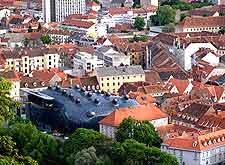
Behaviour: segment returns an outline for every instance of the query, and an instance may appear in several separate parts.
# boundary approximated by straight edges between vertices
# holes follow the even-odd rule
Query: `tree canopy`
[[[145,22],[144,17],[138,16],[135,18],[134,27],[140,31],[144,29],[143,28],[145,27]]]
[[[166,25],[162,28],[162,32],[174,32],[175,30],[175,25],[172,23],[170,23]]]
[[[9,97],[11,88],[12,88],[11,83],[4,79],[5,78],[0,77],[0,122],[5,121],[11,119],[15,115],[15,111],[20,105],[19,103],[15,102]]]
[[[175,23],[176,10],[171,7],[172,6],[165,5],[164,6],[160,6],[158,10],[157,11],[157,12],[156,16],[160,25],[165,25],[171,23]]]
[[[142,143],[146,144],[147,146],[151,146],[160,147],[161,141],[161,140],[157,132],[156,132],[154,127],[150,122],[146,121],[141,122],[137,121],[130,117],[128,119],[124,119],[121,124],[120,124],[116,133],[116,137],[117,141],[122,142],[128,139],[134,139],[139,142]]]
[[[42,43],[45,44],[50,44],[51,43],[51,39],[49,35],[43,35],[41,38]]]
[[[140,41],[144,42],[148,41],[148,36],[144,35],[134,35],[134,37],[129,39],[129,42],[132,42],[130,43],[135,42],[139,42]]]

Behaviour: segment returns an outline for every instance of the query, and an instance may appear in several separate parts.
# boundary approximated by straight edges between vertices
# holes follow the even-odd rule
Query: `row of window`
[[[127,76],[127,80],[128,79],[130,79],[130,76]],[[111,79],[115,80],[117,78],[114,77]],[[102,78],[101,79],[103,82],[105,78]],[[126,77],[123,76],[122,79],[125,79]],[[134,75],[133,78],[136,78],[136,75]],[[118,81],[120,78],[121,77],[117,77]],[[110,80],[110,78],[106,78],[107,80]],[[142,75],[140,75],[140,78],[142,78]]]

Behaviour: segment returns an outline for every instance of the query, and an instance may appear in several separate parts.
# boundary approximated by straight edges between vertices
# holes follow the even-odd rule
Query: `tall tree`
[[[161,25],[165,25],[171,23],[175,23],[176,10],[172,8],[172,7],[168,5],[163,5],[165,6],[160,6],[158,10],[157,11],[157,17],[159,21],[160,26]]]
[[[64,143],[64,151],[65,157],[71,156],[70,155],[71,153],[75,153],[75,154],[83,149],[88,148],[92,146],[96,147],[97,146],[100,144],[101,144],[108,140],[109,139],[102,134],[98,132],[91,129],[79,128],[78,128]]]
[[[8,120],[12,118],[15,114],[15,109],[19,107],[21,105],[15,102],[9,97],[11,89],[12,88],[11,83],[4,79],[5,78],[0,77],[0,122]]]
[[[143,30],[144,26],[145,26],[145,22],[144,17],[138,16],[135,18],[134,27],[140,31]]]
[[[127,139],[134,139],[139,142],[142,143],[146,144],[147,146],[151,146],[160,147],[161,141],[161,140],[158,134],[155,130],[154,126],[149,122],[147,121],[139,122],[130,117],[128,119],[124,119],[123,121],[118,128],[117,132],[116,133],[116,139],[120,142],[122,142],[126,140]]]

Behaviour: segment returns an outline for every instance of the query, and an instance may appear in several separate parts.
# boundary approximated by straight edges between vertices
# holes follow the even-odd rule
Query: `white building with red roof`
[[[117,128],[123,120],[129,117],[131,117],[139,121],[148,121],[152,123],[155,127],[166,125],[168,124],[168,115],[152,104],[147,104],[149,105],[140,105],[132,107],[125,108],[121,108],[116,110],[104,118],[99,122],[100,132],[107,136],[111,138],[115,138],[115,135]]]
[[[185,133],[185,132],[180,136],[171,137],[165,140],[164,141],[161,145],[161,150],[175,155],[179,163],[179,165],[205,165],[220,164],[224,164],[225,160],[225,129],[220,130],[216,130],[218,131],[212,129],[212,131],[205,131],[197,133],[193,132]]]

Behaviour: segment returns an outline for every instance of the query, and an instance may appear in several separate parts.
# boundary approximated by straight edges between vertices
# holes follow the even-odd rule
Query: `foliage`
[[[174,0],[172,1],[167,1],[162,4],[163,5],[169,5],[173,7],[171,8],[177,9],[175,10],[180,9],[181,11],[194,9],[196,8],[200,8],[205,6],[209,6],[213,4],[206,2],[200,2],[190,3],[182,2],[178,0]]]
[[[137,121],[130,117],[128,119],[124,119],[118,128],[117,132],[116,133],[116,137],[117,141],[122,142],[126,140],[127,139],[134,139],[139,142],[142,143],[146,144],[148,146],[153,146],[160,147],[161,141],[161,140],[157,132],[156,132],[154,127],[150,122],[146,121],[141,122]]]
[[[175,25],[172,23],[170,23],[166,25],[162,28],[162,32],[174,32],[175,30]]]
[[[152,21],[154,24],[158,22],[160,26],[161,25],[165,25],[171,23],[175,23],[176,10],[174,10],[171,6],[165,5],[164,6],[160,6],[156,13],[156,16]]]
[[[37,162],[32,159],[31,157],[27,156],[19,156],[17,152],[18,152],[18,149],[16,149],[16,144],[13,140],[12,142],[12,138],[8,136],[0,136],[0,164],[4,164],[9,165],[13,164],[20,165],[18,164],[25,165],[37,165]]]
[[[28,29],[28,33],[34,32],[33,31],[33,30],[31,26],[29,26]]]
[[[202,14],[203,17],[208,17],[210,15],[207,13]]]
[[[12,118],[15,114],[15,109],[19,107],[20,105],[19,103],[15,102],[9,97],[11,88],[12,88],[11,83],[4,79],[5,78],[0,77],[0,122],[8,120]]]
[[[129,39],[129,42],[137,42],[141,41],[144,42],[148,41],[148,36],[144,35],[134,35],[134,37]]]
[[[135,18],[134,27],[140,31],[143,30],[144,26],[145,26],[145,22],[144,17],[138,16]]]
[[[65,141],[64,146],[64,151],[65,157],[71,156],[70,155],[71,153],[75,153],[75,154],[83,149],[88,148],[92,146],[96,147],[97,146],[105,141],[106,141],[109,139],[102,134],[98,132],[91,129],[79,128],[70,136],[70,138]]]
[[[45,44],[50,44],[51,43],[51,39],[49,35],[43,35],[41,38],[42,43]]]
[[[31,156],[34,159],[38,161],[38,163],[43,164],[56,164],[56,162],[60,161],[59,154],[59,150],[60,144],[57,140],[52,137],[48,135],[46,135],[37,130],[29,121],[27,124],[25,120],[19,120],[17,124],[14,120],[14,125],[11,121],[10,124],[9,128],[1,128],[0,131],[0,135],[6,135],[12,137],[12,140],[16,142],[16,146],[19,152],[20,153],[27,156]]]
[[[25,38],[22,42],[25,47],[27,47],[29,45],[30,41],[28,38]]]
[[[94,147],[90,147],[86,149],[84,149],[82,150],[75,155],[74,159],[75,159],[74,163],[76,164],[83,165],[95,165],[97,161],[96,151]]]
[[[224,12],[220,12],[219,15],[220,16],[225,16],[225,13]]]
[[[220,35],[221,34],[224,34],[225,32],[225,27],[223,27],[223,28],[219,30]]]
[[[190,16],[190,14],[188,13],[181,13],[180,16],[180,21],[183,21],[185,18]]]
[[[178,165],[178,163],[175,156],[173,156],[165,152],[161,152],[159,148],[151,147],[147,147],[145,144],[141,143],[138,142],[132,139],[128,139],[122,143],[118,143],[114,146],[113,151],[114,154],[118,156],[116,158],[114,155],[115,164],[120,164],[122,163],[119,162],[123,162],[122,164],[154,164],[171,165]]]

